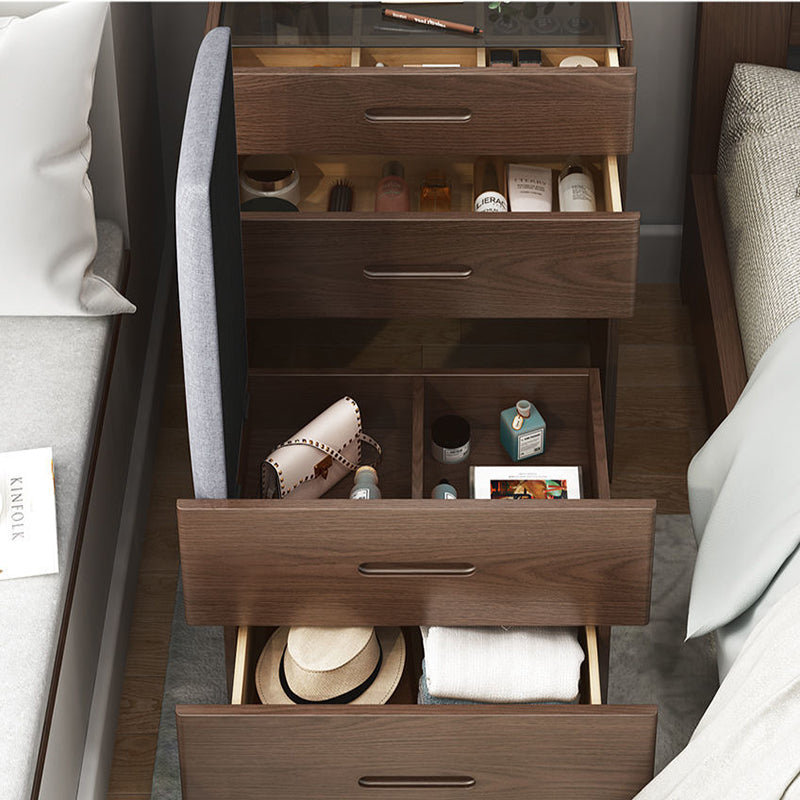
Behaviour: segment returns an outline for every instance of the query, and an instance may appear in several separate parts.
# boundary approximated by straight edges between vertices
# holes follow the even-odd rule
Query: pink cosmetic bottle
[[[375,212],[400,212],[409,211],[409,189],[404,177],[404,167],[399,161],[390,161],[383,165],[383,176],[377,187],[375,205]]]

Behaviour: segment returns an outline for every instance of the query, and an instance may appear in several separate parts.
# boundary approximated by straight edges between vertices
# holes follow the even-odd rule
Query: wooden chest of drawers
[[[540,69],[489,68],[483,48],[463,48],[458,69],[402,67],[409,53],[353,49],[233,49],[238,153],[291,153],[301,173],[300,214],[243,212],[242,225],[248,317],[592,317],[596,367],[501,371],[303,373],[249,372],[250,410],[240,469],[244,498],[256,498],[259,463],[274,446],[345,394],[358,400],[366,430],[383,444],[382,501],[351,503],[347,478],[319,501],[180,500],[178,514],[186,616],[191,625],[225,625],[231,633],[231,705],[177,707],[184,799],[405,797],[556,798],[628,799],[652,777],[656,708],[604,705],[610,626],[648,623],[655,502],[610,499],[604,413],[613,415],[617,318],[633,314],[639,214],[623,211],[620,169],[633,143],[635,71],[630,65],[629,15],[623,3],[619,16],[622,47],[591,52],[602,64],[592,69],[558,68],[557,53],[544,50]],[[416,704],[422,656],[418,625],[575,625],[586,655],[577,706],[426,706]],[[274,625],[404,625],[408,654],[402,683],[387,706],[276,707],[257,704],[253,664]],[[559,502],[435,501],[426,499],[443,473],[428,451],[430,422],[443,413],[459,413],[472,423],[472,464],[507,464],[498,436],[498,412],[525,395],[533,399],[549,425],[546,464],[581,466],[584,499]],[[595,213],[472,214],[471,164],[485,154],[560,167],[571,153],[591,158],[599,207]],[[401,156],[412,181],[436,163],[453,175],[453,211],[445,213],[376,214],[373,210],[375,177],[384,158]],[[342,176],[356,186],[356,209],[348,214],[326,212],[327,188]],[[447,466],[447,478],[468,498],[467,464]],[[456,57],[426,49],[426,63]],[[212,3],[209,22],[217,24],[220,9]]]

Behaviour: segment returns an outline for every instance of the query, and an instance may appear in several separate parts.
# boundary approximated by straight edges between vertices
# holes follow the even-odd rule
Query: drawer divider
[[[243,705],[247,703],[247,680],[250,669],[251,643],[251,630],[249,626],[240,626],[237,631],[235,663],[231,701],[232,705]]]
[[[421,376],[415,376],[412,381],[412,499],[423,499],[424,462],[424,413],[425,391],[425,379]]]
[[[599,665],[599,656],[597,634],[597,630],[595,626],[585,626],[586,642],[589,684],[588,691],[590,705],[599,705],[602,703],[601,694],[601,687]]]

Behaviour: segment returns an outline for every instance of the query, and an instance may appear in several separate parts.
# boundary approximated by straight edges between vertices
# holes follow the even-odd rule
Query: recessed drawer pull
[[[365,119],[370,122],[383,123],[464,123],[471,119],[472,113],[470,109],[461,107],[455,108],[396,107],[376,107],[366,109],[364,113]]]
[[[403,789],[470,788],[476,785],[475,779],[469,776],[423,776],[419,777],[413,776],[365,776],[358,779],[359,786],[366,788],[376,788],[380,789],[393,788]]]
[[[436,267],[424,269],[390,269],[368,266],[363,269],[363,273],[366,278],[373,280],[430,280],[435,279],[458,280],[469,278],[472,274],[472,269],[464,266],[457,266],[451,269],[443,269]]]
[[[371,562],[359,564],[358,571],[362,574],[368,576],[387,577],[410,576],[444,576],[463,577],[473,575],[476,571],[476,567],[469,563],[415,563],[393,562]]]

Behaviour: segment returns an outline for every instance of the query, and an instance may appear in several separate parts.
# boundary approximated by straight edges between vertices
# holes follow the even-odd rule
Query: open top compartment
[[[343,396],[351,396],[360,407],[364,431],[381,443],[384,455],[378,467],[379,483],[384,500],[429,498],[444,469],[464,500],[469,498],[469,465],[508,466],[514,465],[499,442],[499,413],[524,398],[532,400],[548,424],[546,453],[519,464],[581,467],[584,499],[610,497],[601,407],[592,402],[598,390],[595,370],[567,369],[485,372],[476,370],[447,373],[382,374],[376,373],[325,374],[277,373],[267,370],[251,370],[249,423],[242,481],[245,497],[259,498],[260,463],[278,445]],[[465,462],[442,465],[431,456],[430,431],[432,420],[446,414],[460,414],[472,425],[471,455]],[[328,500],[348,498],[353,480],[346,476],[323,496]],[[364,449],[369,464],[372,451]],[[294,502],[290,494],[283,502]]]

